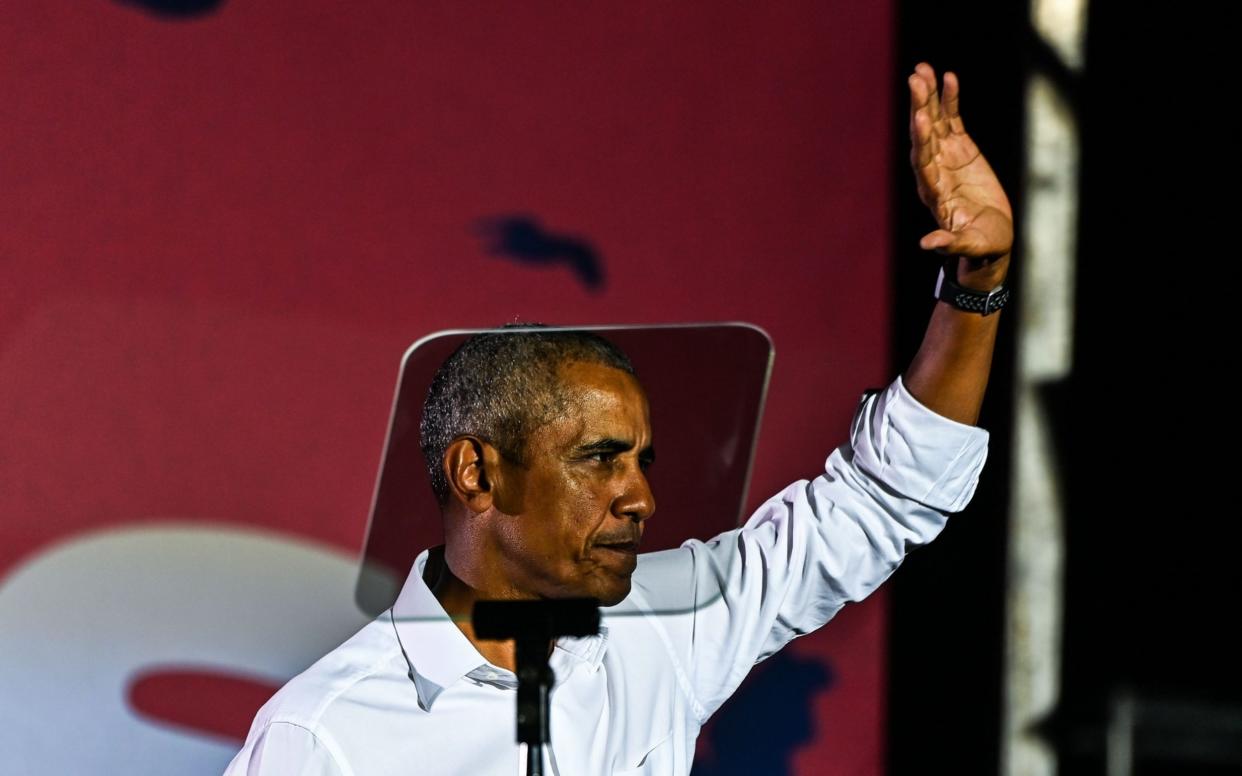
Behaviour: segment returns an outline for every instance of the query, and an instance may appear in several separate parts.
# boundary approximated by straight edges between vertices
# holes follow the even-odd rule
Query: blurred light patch
[[[1032,22],[1036,32],[1054,49],[1063,63],[1072,70],[1080,70],[1084,64],[1083,43],[1086,26],[1087,0],[1035,0],[1032,4]]]
[[[1023,297],[1034,302],[1021,305],[1018,320],[1013,481],[1011,489],[1005,668],[1005,700],[1001,772],[1010,776],[1051,776],[1057,769],[1055,749],[1034,731],[1056,707],[1059,693],[1064,561],[1063,506],[1052,434],[1054,421],[1041,397],[1041,388],[1070,375],[1073,351],[1073,310],[1078,211],[1079,129],[1074,111],[1052,82],[1036,72],[1027,84],[1027,172],[1020,223],[1023,261],[1019,264]],[[1032,7],[1032,25],[1072,70],[1080,70],[1086,3],[1067,0],[1037,0]]]

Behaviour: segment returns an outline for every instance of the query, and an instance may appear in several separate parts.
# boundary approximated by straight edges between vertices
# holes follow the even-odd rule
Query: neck
[[[476,589],[453,573],[444,556],[445,548],[441,546],[431,549],[423,574],[423,579],[445,611],[479,653],[491,664],[517,673],[514,641],[510,640],[503,641],[483,640],[476,637],[471,619],[474,602],[480,600],[489,600],[502,597]],[[549,655],[554,646],[549,643]]]

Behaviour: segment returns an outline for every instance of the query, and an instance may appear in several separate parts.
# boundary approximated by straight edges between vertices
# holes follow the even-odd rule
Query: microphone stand
[[[555,674],[549,664],[549,645],[559,636],[584,636],[598,634],[600,618],[597,599],[592,598],[507,601],[477,601],[474,606],[472,620],[476,636],[483,639],[515,640],[518,685],[517,692],[516,729],[517,743],[526,745],[527,759],[527,776],[543,776],[542,752],[544,745],[550,745],[549,696],[555,681]]]

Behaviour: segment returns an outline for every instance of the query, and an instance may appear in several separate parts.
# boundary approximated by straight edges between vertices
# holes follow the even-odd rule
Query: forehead
[[[557,441],[570,442],[586,436],[609,436],[642,444],[649,442],[651,434],[648,402],[642,387],[633,376],[619,369],[596,363],[572,361],[561,365],[558,370],[559,385],[565,402],[564,413],[548,426],[548,431],[556,431]]]

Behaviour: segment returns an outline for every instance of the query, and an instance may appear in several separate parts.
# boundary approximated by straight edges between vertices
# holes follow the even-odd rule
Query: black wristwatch
[[[990,291],[979,291],[963,287],[955,283],[956,271],[952,279],[946,272],[945,265],[942,265],[935,289],[934,295],[936,299],[944,301],[958,309],[986,316],[1003,308],[1010,299],[1011,289],[1003,284]]]

